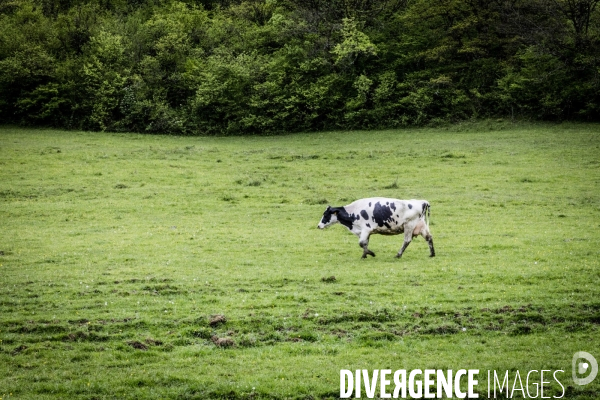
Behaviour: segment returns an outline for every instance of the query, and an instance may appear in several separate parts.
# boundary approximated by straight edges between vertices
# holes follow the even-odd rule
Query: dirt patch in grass
[[[128,341],[127,344],[135,349],[143,350],[144,351],[148,350],[148,346],[145,344],[141,342],[137,341]]]
[[[12,350],[11,355],[15,356],[16,355],[22,352],[28,348],[28,346],[23,345],[19,345],[19,346]]]
[[[163,345],[163,341],[151,338],[146,338],[145,341],[145,343],[151,346],[161,346]]]
[[[211,339],[214,344],[218,347],[234,347],[235,343],[233,339],[229,337],[226,337],[220,338],[215,335]]]
[[[227,318],[223,315],[219,315],[221,314],[212,316],[209,322],[209,324],[211,327],[215,327],[225,323],[227,322]]]

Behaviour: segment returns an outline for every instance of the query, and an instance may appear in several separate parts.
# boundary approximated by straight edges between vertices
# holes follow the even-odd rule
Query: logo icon
[[[572,375],[574,383],[581,386],[586,385],[592,382],[596,377],[598,373],[598,364],[595,358],[591,354],[584,351],[579,351],[574,354],[572,361]],[[578,377],[578,375],[583,375],[589,372],[589,376],[582,378]]]

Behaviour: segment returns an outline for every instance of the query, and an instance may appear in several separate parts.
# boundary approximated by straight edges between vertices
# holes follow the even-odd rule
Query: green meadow
[[[443,369],[479,369],[477,392],[487,398],[487,371],[510,372],[510,387],[518,370],[524,383],[528,370],[557,370],[560,384],[547,374],[544,396],[583,399],[600,398],[600,377],[586,387],[573,384],[571,362],[574,352],[587,351],[600,360],[600,124],[536,124],[491,121],[436,128],[377,131],[342,131],[271,137],[190,137],[0,128],[0,399],[338,399],[341,369]],[[339,224],[321,232],[316,227],[327,204],[340,207],[360,198],[377,196],[428,200],[431,205],[431,227],[437,254],[433,259],[423,238],[414,240],[401,259],[393,258],[402,244],[402,236],[372,236],[369,247],[378,255],[364,260],[356,237]],[[531,396],[537,388],[530,382]]]

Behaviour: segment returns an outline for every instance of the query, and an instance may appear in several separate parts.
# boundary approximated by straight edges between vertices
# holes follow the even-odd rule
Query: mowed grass
[[[568,398],[600,398],[600,378],[585,387],[572,384],[570,359],[577,350],[600,356],[600,126],[581,124],[539,125],[484,122],[443,128],[363,132],[330,132],[276,137],[226,138],[180,137],[0,128],[0,398],[181,399],[338,398],[340,369],[479,369],[479,397],[487,397],[487,370],[511,371],[511,380],[518,369],[524,380],[528,370],[565,370],[558,375]],[[323,232],[315,228],[327,204],[341,206],[359,198],[374,196],[429,200],[432,208],[432,230],[437,256],[429,259],[428,245],[420,237],[409,246],[401,260],[393,257],[402,245],[402,236],[372,236],[370,247],[378,256],[362,261],[358,240],[339,224]],[[562,389],[550,376],[544,396],[561,395]]]

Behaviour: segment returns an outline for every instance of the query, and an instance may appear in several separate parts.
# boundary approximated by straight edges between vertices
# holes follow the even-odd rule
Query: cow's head
[[[322,218],[318,226],[319,229],[323,229],[332,225],[338,222],[338,220],[337,216],[339,209],[337,208],[333,208],[330,206],[328,206],[324,213]]]

